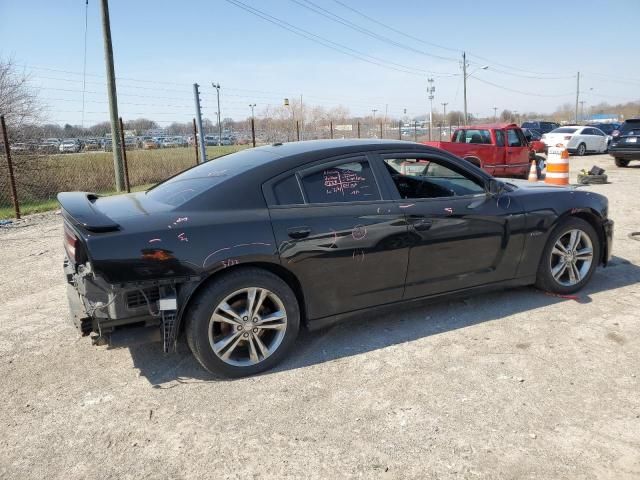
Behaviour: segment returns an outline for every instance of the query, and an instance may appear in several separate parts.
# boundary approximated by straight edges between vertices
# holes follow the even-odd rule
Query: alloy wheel
[[[286,332],[287,324],[287,316],[283,301],[274,293],[264,288],[251,287],[238,290],[225,297],[216,307],[210,319],[208,332],[210,345],[216,356],[229,365],[244,367],[258,364],[274,353],[282,342]]]
[[[584,231],[577,229],[572,229],[560,236],[557,240],[551,252],[550,261],[551,273],[556,282],[564,286],[573,286],[583,280],[590,270],[593,260],[593,245],[591,239]]]

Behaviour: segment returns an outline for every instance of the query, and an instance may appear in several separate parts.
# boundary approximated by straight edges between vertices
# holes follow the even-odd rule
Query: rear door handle
[[[292,227],[287,229],[287,233],[290,238],[295,239],[302,239],[308,237],[311,231],[311,228],[307,226],[299,226],[297,227]]]

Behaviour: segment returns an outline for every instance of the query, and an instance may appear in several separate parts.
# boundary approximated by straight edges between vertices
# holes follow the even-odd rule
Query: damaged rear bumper
[[[94,344],[107,345],[113,348],[129,346],[152,342],[163,342],[165,351],[173,350],[177,331],[178,311],[176,289],[177,283],[176,279],[126,284],[111,284],[92,272],[90,264],[75,266],[65,258],[64,269],[67,282],[67,295],[71,320],[82,336],[91,335]]]

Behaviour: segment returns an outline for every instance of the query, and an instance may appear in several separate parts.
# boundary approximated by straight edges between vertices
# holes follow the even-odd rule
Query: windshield
[[[180,206],[201,193],[231,178],[244,173],[255,167],[268,162],[277,157],[272,153],[258,149],[249,149],[214,159],[185,171],[157,185],[146,192],[149,197],[159,202],[175,206]]]

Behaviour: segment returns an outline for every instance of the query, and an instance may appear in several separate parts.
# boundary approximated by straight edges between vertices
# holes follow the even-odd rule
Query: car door
[[[274,232],[278,245],[281,262],[302,284],[307,318],[314,319],[401,300],[403,294],[408,258],[408,226],[398,201],[391,199],[389,193],[378,179],[381,167],[364,154],[323,161],[304,169],[278,176],[263,188],[268,202]]]
[[[484,188],[485,178],[450,158],[436,154],[402,153],[383,155],[387,174],[385,178],[394,194],[404,202],[400,206],[406,215],[411,241],[409,253],[409,263],[404,297],[409,299],[462,289],[512,278],[515,274],[524,243],[524,214],[517,200],[507,191],[496,197],[488,195]],[[398,165],[411,161],[425,166],[420,173],[417,167],[411,172],[419,172],[411,175],[401,175]]]
[[[487,171],[495,176],[502,176],[507,174],[507,149],[505,143],[505,132],[502,130],[494,130],[495,142],[495,162],[496,166],[493,171]]]
[[[505,173],[509,175],[514,175],[521,174],[523,170],[530,164],[529,155],[530,153],[528,145],[524,136],[521,130],[516,128],[508,128],[506,131],[506,169]]]
[[[597,128],[592,128],[594,135],[595,140],[594,145],[594,150],[597,152],[602,152],[606,151],[608,143],[607,135],[601,130]]]

